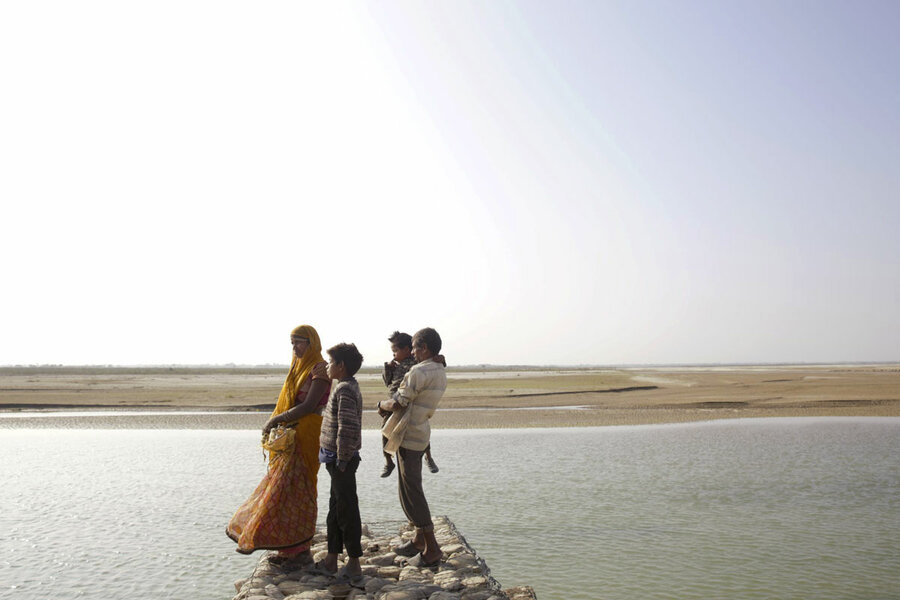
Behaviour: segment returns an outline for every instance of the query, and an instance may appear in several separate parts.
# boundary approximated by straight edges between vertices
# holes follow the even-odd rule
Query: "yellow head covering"
[[[302,357],[293,356],[290,369],[282,388],[274,411],[273,416],[284,412],[293,407],[299,390],[315,365],[324,361],[321,352],[322,348],[319,336],[315,329],[308,325],[301,325],[292,330],[291,335],[309,339],[309,344]]]

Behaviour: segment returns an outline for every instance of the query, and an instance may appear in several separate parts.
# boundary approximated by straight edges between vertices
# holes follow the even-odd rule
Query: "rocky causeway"
[[[398,522],[392,526],[375,527],[364,523],[362,540],[363,554],[360,560],[364,577],[353,586],[337,577],[323,574],[314,569],[314,563],[285,569],[269,561],[270,553],[262,556],[250,576],[235,582],[236,600],[537,600],[534,590],[528,586],[504,588],[492,577],[488,567],[447,517],[435,517],[435,534],[444,554],[438,567],[427,568],[405,565],[406,557],[395,554],[394,549],[413,538],[414,530],[409,524]],[[314,561],[321,561],[328,552],[324,529],[315,534],[311,551]]]

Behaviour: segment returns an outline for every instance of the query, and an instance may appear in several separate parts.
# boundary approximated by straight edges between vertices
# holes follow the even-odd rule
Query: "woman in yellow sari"
[[[276,563],[303,563],[310,560],[309,549],[315,530],[317,514],[317,484],[319,439],[323,410],[327,402],[331,384],[326,372],[326,363],[321,354],[321,343],[315,328],[302,324],[291,332],[293,355],[291,367],[281,390],[275,410],[263,429],[263,447],[269,451],[268,469],[266,474],[254,492],[235,513],[226,529],[227,535],[237,543],[237,552],[248,554],[260,549],[279,550],[269,560]],[[285,433],[278,442],[272,439],[283,429]]]

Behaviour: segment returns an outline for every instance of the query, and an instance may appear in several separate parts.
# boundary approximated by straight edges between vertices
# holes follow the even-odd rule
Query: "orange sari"
[[[295,431],[292,451],[270,452],[267,473],[251,496],[239,507],[226,528],[226,534],[238,544],[238,553],[249,554],[258,549],[282,549],[291,555],[308,549],[316,528],[317,510],[317,485],[319,438],[323,417],[314,412],[300,418],[293,427]],[[303,325],[292,330],[292,335],[308,338],[310,344],[301,359],[294,357],[273,415],[277,415],[302,402],[314,378],[325,379],[325,364],[321,355],[321,345],[317,332],[311,326]],[[330,382],[318,406],[327,404]]]
[[[315,532],[317,515],[317,484],[319,440],[322,416],[312,413],[301,418],[297,424],[293,451],[289,453],[271,453],[268,470],[258,487],[233,516],[226,530],[229,537],[238,543],[237,552],[247,554],[259,549],[275,549],[290,548],[299,552],[307,549]]]

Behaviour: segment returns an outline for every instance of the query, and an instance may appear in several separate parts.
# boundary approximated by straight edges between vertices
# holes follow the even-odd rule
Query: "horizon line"
[[[512,364],[490,363],[470,363],[455,365],[448,365],[447,369],[461,369],[465,368],[478,369],[491,368],[514,369],[538,369],[542,368],[575,369],[655,368],[666,367],[676,368],[693,367],[719,367],[788,366],[895,365],[900,364],[900,360],[875,361],[784,361],[740,362],[682,362],[660,363],[584,363],[572,364],[552,363]],[[88,364],[35,363],[27,364],[8,364],[0,365],[0,369],[17,368],[230,368],[260,369],[269,368],[289,368],[291,363],[148,363],[126,364],[101,363]],[[359,369],[380,369],[381,365],[371,365],[363,364]]]

